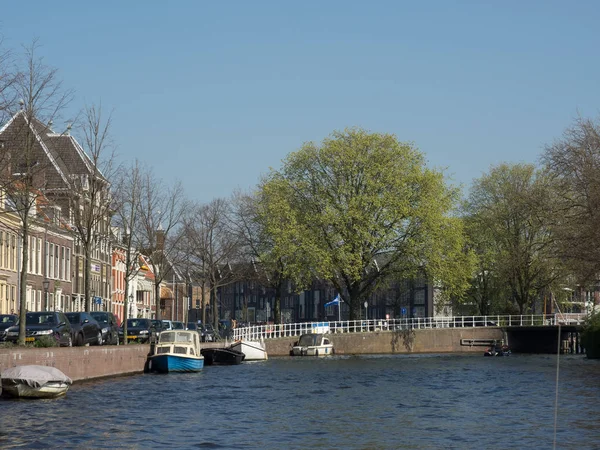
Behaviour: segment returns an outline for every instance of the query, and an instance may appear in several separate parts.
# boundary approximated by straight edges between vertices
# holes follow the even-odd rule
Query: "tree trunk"
[[[18,341],[19,345],[24,345],[26,336],[26,313],[27,277],[28,255],[28,245],[29,229],[28,216],[25,212],[22,222],[23,222],[21,240],[22,238],[22,264],[20,270],[20,282],[19,303],[20,307],[19,316],[19,334]],[[17,266],[18,264],[18,256],[17,258]]]
[[[282,289],[283,283],[280,282],[275,291],[275,295],[273,311],[274,317],[274,323],[277,324],[281,323],[281,307]]]
[[[206,312],[206,294],[205,290],[206,284],[204,280],[202,280],[201,287],[201,298],[202,318],[202,322],[203,326],[207,324],[206,319],[207,321]]]
[[[124,300],[123,305],[124,305],[122,322],[123,332],[123,344],[127,346],[127,332],[128,332],[127,328],[128,310],[129,306],[128,299],[129,288],[130,282],[128,281],[128,277],[126,277],[125,281]],[[128,260],[127,267],[130,267]]]
[[[350,286],[349,292],[349,301],[350,313],[349,320],[358,320],[362,306],[360,303],[359,292],[359,286],[355,285]]]
[[[156,312],[156,317],[157,321],[162,319],[161,304],[161,302],[160,283],[156,283],[155,286],[155,292]]]
[[[85,258],[84,265],[84,290],[86,302],[85,303],[85,311],[90,312],[92,307],[91,288],[91,242],[89,241],[84,244],[84,254]]]
[[[213,325],[215,329],[215,330],[219,330],[219,318],[220,320],[219,313],[218,303],[219,301],[218,294],[218,290],[217,288],[213,288],[213,295],[212,293],[213,301]]]

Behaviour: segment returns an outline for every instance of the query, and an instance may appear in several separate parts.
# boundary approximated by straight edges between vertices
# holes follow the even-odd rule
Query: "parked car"
[[[26,342],[33,342],[44,337],[50,337],[55,339],[58,345],[71,347],[73,343],[72,326],[63,312],[31,312],[26,314],[25,324],[26,322]],[[18,341],[19,331],[19,324],[7,328],[7,333],[6,340],[15,343]]]
[[[162,330],[173,330],[173,324],[171,320],[162,320]]]
[[[14,314],[0,314],[0,343],[6,340],[7,329],[13,326],[18,324],[18,316]]]
[[[196,323],[192,322],[188,322],[186,325],[186,330],[197,331],[198,333],[199,329],[198,326]]]
[[[152,335],[158,331],[153,324],[151,319],[143,318],[137,318],[135,319],[127,319],[127,341],[135,341],[141,343],[148,343]],[[121,342],[125,340],[123,325],[119,329],[119,334]]]
[[[185,325],[183,322],[179,321],[174,321],[172,322],[173,326],[173,330],[186,330]]]
[[[118,322],[117,318],[113,313],[109,312],[98,311],[94,311],[89,314],[100,324],[102,335],[102,343],[110,345],[119,345]]]
[[[151,322],[154,330],[152,338],[153,336],[154,341],[157,341],[158,339],[159,334],[163,331],[163,321],[156,319],[151,319]]]
[[[202,324],[201,329],[201,341],[204,342],[211,342],[215,341],[215,335],[213,327],[209,325],[207,326]]]
[[[98,322],[88,312],[69,312],[65,314],[71,324],[73,337],[73,344],[76,346],[82,346],[87,344],[98,345],[102,345],[103,341],[102,332],[102,328]]]

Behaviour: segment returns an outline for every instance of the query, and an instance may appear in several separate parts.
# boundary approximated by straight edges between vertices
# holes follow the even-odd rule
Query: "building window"
[[[49,265],[49,271],[48,269],[49,275],[48,273],[49,278],[53,278],[54,276],[54,244],[50,242],[49,247],[49,253],[48,257]]]
[[[70,248],[66,248],[66,260],[65,279],[68,281],[72,280],[71,279],[71,250]]]
[[[60,279],[64,280],[66,279],[65,270],[66,266],[65,268],[65,247],[61,246],[61,258],[60,275]]]
[[[37,274],[42,275],[42,239],[38,237],[37,242],[37,257],[36,255],[37,261]]]
[[[16,259],[17,261],[16,254],[16,236],[11,234],[10,260],[10,269],[12,270],[16,270]]]
[[[56,244],[55,246],[54,257],[54,263],[55,261],[54,270],[54,278],[59,280],[60,276],[60,250],[60,246]]]

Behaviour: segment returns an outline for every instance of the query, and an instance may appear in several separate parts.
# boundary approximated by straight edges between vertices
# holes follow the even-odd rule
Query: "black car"
[[[213,327],[209,325],[207,326],[201,325],[200,328],[201,341],[204,342],[211,342],[215,341],[215,334],[214,329]]]
[[[82,346],[87,344],[98,345],[102,345],[103,340],[102,337],[102,329],[99,323],[88,312],[70,312],[65,314],[71,324],[73,336],[73,343],[77,346]]]
[[[119,331],[118,321],[116,317],[113,313],[109,312],[96,311],[89,314],[99,323],[101,328],[103,344],[112,345],[119,345],[119,336],[118,329]]]
[[[186,328],[184,323],[180,321],[172,321],[173,330],[185,330]]]
[[[57,344],[63,346],[73,346],[72,329],[69,321],[63,312],[31,312],[26,314],[26,342],[33,342],[44,337],[50,337],[55,339]],[[19,331],[19,324],[8,328],[6,340],[15,343],[18,341]]]
[[[155,319],[151,319],[151,321],[153,328],[153,333],[152,337],[156,342],[158,339],[159,334],[166,328],[164,328],[164,324],[162,320]]]
[[[127,319],[127,341],[135,341],[141,343],[148,343],[153,334],[157,333],[157,331],[151,320],[146,318],[137,318],[135,319]],[[119,329],[119,335],[121,342],[124,342],[125,337],[124,336],[123,325]]]
[[[199,332],[199,329],[197,324],[193,322],[188,322],[186,325],[186,330],[190,330]]]
[[[18,324],[18,316],[14,314],[2,314],[0,317],[0,343],[6,340],[7,329],[13,326]]]

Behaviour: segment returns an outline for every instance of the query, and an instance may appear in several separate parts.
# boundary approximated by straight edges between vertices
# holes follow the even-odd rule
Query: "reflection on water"
[[[456,448],[498,449],[553,448],[556,357],[541,355],[515,355],[505,358],[487,358],[470,355],[387,355],[377,356],[314,358],[279,358],[236,366],[211,366],[196,374],[142,375],[75,384],[64,398],[53,400],[0,400],[0,448],[213,448],[218,449],[323,448],[390,449]],[[557,448],[598,448],[600,407],[600,362],[578,356],[561,356],[560,368]]]

